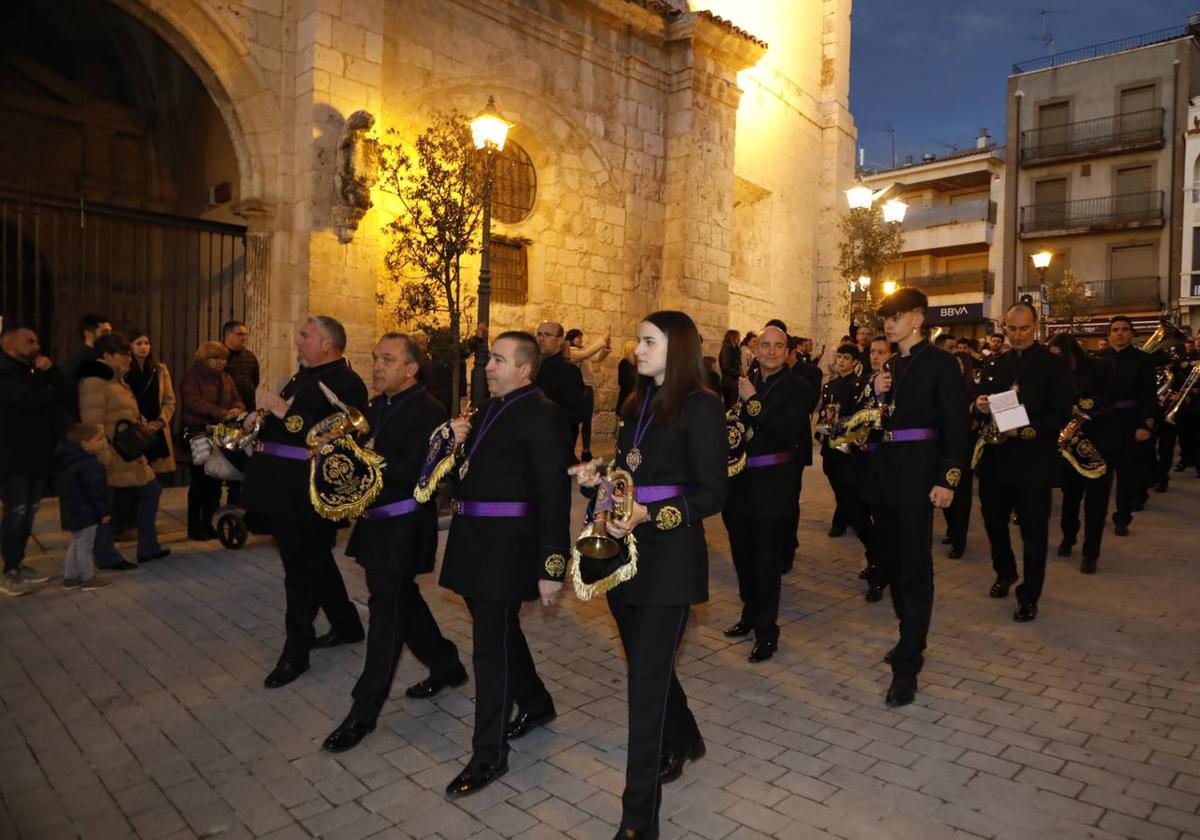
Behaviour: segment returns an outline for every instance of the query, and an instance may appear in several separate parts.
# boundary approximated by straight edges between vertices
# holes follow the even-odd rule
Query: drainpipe
[[[1176,178],[1179,134],[1176,117],[1179,110],[1178,96],[1179,92],[1179,77],[1181,62],[1177,58],[1173,63],[1173,78],[1170,121],[1171,141],[1170,188],[1166,191],[1170,198],[1167,215],[1169,236],[1168,269],[1168,282],[1166,302],[1167,312],[1171,310],[1172,299],[1179,300],[1172,290],[1180,288],[1172,281],[1176,277],[1182,277],[1182,265],[1173,265],[1180,250],[1176,246],[1177,239],[1175,205],[1177,198],[1182,202],[1182,191],[1177,189]]]
[[[1012,206],[1010,213],[1011,240],[1012,244],[1008,258],[1012,271],[1012,287],[1002,292],[1001,312],[1005,306],[1017,301],[1017,290],[1019,285],[1018,274],[1021,266],[1017,259],[1021,233],[1019,225],[1020,215],[1020,202],[1019,198],[1022,168],[1021,163],[1022,144],[1021,131],[1021,109],[1025,92],[1018,90],[1013,93],[1016,100],[1015,126],[1016,132],[1015,166],[1012,175],[1014,182]]]

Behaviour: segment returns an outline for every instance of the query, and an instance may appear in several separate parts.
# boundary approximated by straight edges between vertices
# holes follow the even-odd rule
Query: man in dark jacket
[[[86,314],[80,319],[79,328],[84,343],[76,352],[67,364],[64,375],[68,388],[68,406],[70,413],[78,418],[78,389],[79,369],[83,364],[99,359],[94,347],[97,338],[112,332],[112,325],[105,316],[97,314]]]
[[[562,408],[572,428],[582,421],[585,410],[585,386],[580,368],[571,363],[565,354],[564,326],[555,322],[544,322],[537,327],[536,338],[542,357],[536,376],[536,383],[547,398]]]
[[[23,563],[26,547],[53,462],[54,448],[65,426],[68,387],[63,375],[42,352],[37,335],[31,328],[16,326],[0,335],[0,488],[4,511],[0,526],[0,553],[3,557],[4,571],[0,584],[0,594],[25,595],[31,584],[48,580]]]
[[[260,367],[258,358],[247,346],[250,333],[249,327],[241,321],[232,320],[225,323],[222,328],[222,341],[229,351],[229,356],[225,371],[233,381],[246,411],[256,410],[255,393],[260,381]]]

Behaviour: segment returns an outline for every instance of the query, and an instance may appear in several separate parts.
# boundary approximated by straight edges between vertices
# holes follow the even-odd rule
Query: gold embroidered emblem
[[[755,431],[753,427],[747,429],[745,434],[745,438],[747,442],[751,440],[754,437]]]
[[[564,575],[566,568],[566,561],[564,556],[560,554],[552,554],[545,559],[544,567],[546,572],[553,577],[557,578]]]
[[[1036,436],[1036,430],[1032,427],[1028,426],[1021,429],[1020,433],[1020,437],[1025,440],[1033,440]]]
[[[1078,403],[1080,408],[1084,410],[1091,410],[1094,406],[1094,401],[1090,398],[1083,398]]]
[[[959,484],[961,480],[962,472],[959,468],[952,468],[946,472],[946,483],[951,488],[956,488]]]
[[[679,526],[682,522],[682,516],[679,510],[673,506],[668,506],[661,507],[656,516],[655,521],[657,528],[664,531],[672,529]]]
[[[302,430],[304,423],[303,418],[299,415],[288,415],[284,421],[285,427],[288,432],[293,434],[298,433]]]
[[[746,405],[747,412],[751,417],[755,417],[760,414],[762,407],[761,403],[757,400],[751,400]]]

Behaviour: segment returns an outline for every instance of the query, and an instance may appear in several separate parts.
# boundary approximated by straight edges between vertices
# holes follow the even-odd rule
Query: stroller
[[[221,481],[241,481],[244,477],[245,466],[252,450],[254,435],[245,433],[238,421],[236,425],[214,424],[207,427],[206,432],[188,437],[193,463],[204,468],[206,475]],[[247,512],[237,505],[227,504],[217,509],[213,516],[215,523],[214,528],[221,544],[227,549],[239,549],[246,543],[250,530],[247,523]]]

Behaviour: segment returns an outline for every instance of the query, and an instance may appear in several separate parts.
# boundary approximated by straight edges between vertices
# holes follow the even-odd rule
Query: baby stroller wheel
[[[230,512],[224,514],[218,519],[216,527],[218,538],[222,545],[229,549],[240,549],[247,541],[248,531],[241,512]]]

